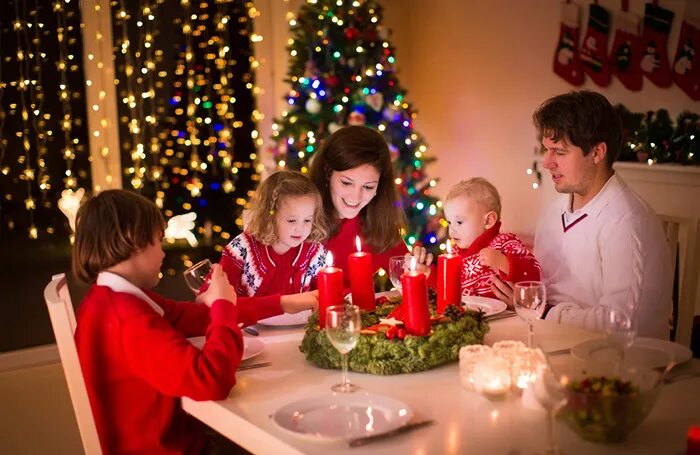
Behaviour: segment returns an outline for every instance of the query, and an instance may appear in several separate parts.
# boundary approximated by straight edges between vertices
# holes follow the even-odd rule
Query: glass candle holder
[[[489,346],[481,345],[469,345],[461,348],[459,352],[460,380],[462,386],[467,390],[474,391],[474,381],[473,374],[475,366],[491,354],[491,349]]]
[[[472,376],[475,390],[490,399],[499,399],[504,397],[509,391],[511,387],[511,382],[510,365],[506,359],[493,353],[487,356],[475,365]]]

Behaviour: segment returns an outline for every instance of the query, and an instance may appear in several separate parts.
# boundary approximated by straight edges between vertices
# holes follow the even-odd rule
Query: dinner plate
[[[680,364],[692,358],[692,352],[686,347],[677,343],[653,338],[637,337],[630,348],[626,350],[624,360],[632,364],[646,366],[652,368],[664,368],[671,360]],[[616,360],[618,353],[605,338],[599,338],[586,341],[576,345],[571,350],[572,355],[582,360],[607,361]]]
[[[281,407],[270,416],[273,423],[286,432],[308,440],[328,442],[346,440],[385,432],[407,424],[414,415],[405,403],[390,397],[364,392],[355,393],[332,393],[304,398]]]
[[[258,324],[265,326],[297,326],[306,324],[308,319],[311,314],[311,310],[305,310],[300,312],[292,314],[284,313],[284,314],[268,318],[258,321]]]
[[[497,299],[477,296],[462,296],[462,302],[464,307],[471,310],[478,311],[480,310],[484,312],[486,317],[501,313],[507,309],[507,305],[503,302]]]
[[[260,340],[256,338],[247,337],[243,337],[244,345],[244,349],[241,361],[244,361],[250,359],[257,356],[263,352],[265,348],[265,344]],[[188,341],[196,347],[200,349],[204,346],[205,339],[204,335],[199,337],[194,337],[188,338]]]

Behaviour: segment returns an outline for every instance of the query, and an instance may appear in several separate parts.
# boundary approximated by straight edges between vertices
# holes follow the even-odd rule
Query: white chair
[[[44,295],[52,325],[68,388],[78,425],[83,447],[87,455],[100,454],[102,453],[92,411],[90,405],[74,339],[74,334],[76,326],[76,320],[70,296],[66,282],[65,274],[59,274],[54,276],[45,288]]]
[[[676,328],[675,341],[684,345],[690,347],[696,302],[700,289],[698,285],[698,279],[700,262],[698,258],[698,251],[700,247],[698,243],[700,239],[697,234],[700,229],[697,220],[671,216],[662,215],[661,218],[672,253],[672,265],[674,273],[678,271],[678,307],[676,317]],[[675,269],[678,263],[678,270]]]

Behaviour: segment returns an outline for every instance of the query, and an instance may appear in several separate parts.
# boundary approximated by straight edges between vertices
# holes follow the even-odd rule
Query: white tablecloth
[[[261,339],[266,345],[264,352],[250,362],[271,361],[273,366],[238,372],[238,381],[228,399],[218,402],[196,402],[186,398],[182,399],[183,408],[195,417],[255,454],[395,453],[421,455],[434,454],[530,454],[545,449],[545,412],[525,408],[515,396],[501,401],[490,401],[477,393],[467,391],[460,387],[457,363],[417,374],[390,376],[375,376],[350,372],[350,379],[364,390],[402,400],[413,410],[416,419],[434,418],[436,424],[359,448],[351,449],[343,442],[326,443],[312,442],[284,432],[273,424],[269,416],[283,406],[302,398],[330,393],[330,387],[340,380],[340,371],[320,369],[307,362],[298,348],[303,333],[301,328],[293,329],[261,328]],[[700,378],[692,378],[665,385],[652,412],[642,424],[630,434],[624,443],[611,445],[596,444],[583,441],[562,422],[556,422],[555,439],[567,454],[658,454],[685,453],[687,431],[691,424],[700,424]],[[535,329],[536,341],[547,351],[569,348],[582,341],[601,336],[595,333],[538,320]],[[498,340],[512,339],[526,341],[527,335],[526,325],[516,317],[492,322],[486,345]],[[700,361],[694,360],[680,368],[700,370]]]

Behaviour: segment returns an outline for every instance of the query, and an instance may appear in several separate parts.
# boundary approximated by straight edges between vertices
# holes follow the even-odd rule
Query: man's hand
[[[281,307],[285,313],[297,313],[306,310],[313,310],[318,308],[318,290],[313,291],[288,295],[283,295],[280,300]]]
[[[513,297],[513,283],[508,281],[501,280],[497,275],[492,275],[490,279],[491,283],[491,290],[496,298],[504,302],[509,310],[514,310]]]

